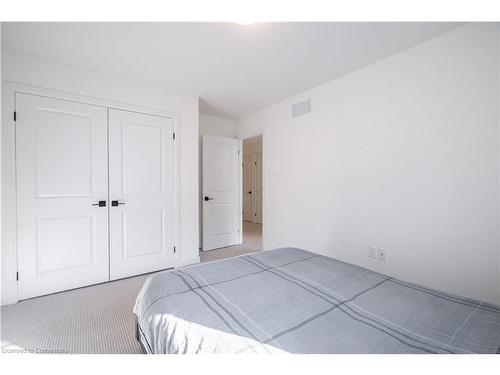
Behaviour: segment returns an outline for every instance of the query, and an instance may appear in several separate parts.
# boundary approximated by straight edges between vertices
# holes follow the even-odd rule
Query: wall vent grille
[[[311,100],[310,98],[303,101],[296,103],[292,105],[292,116],[293,118],[307,114],[311,112]]]

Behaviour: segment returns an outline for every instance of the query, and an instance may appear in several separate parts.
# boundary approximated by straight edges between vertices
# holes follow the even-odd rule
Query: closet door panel
[[[106,281],[109,279],[108,264],[108,214],[106,206],[99,206],[98,202],[107,200],[107,117],[106,108],[39,96],[16,93],[16,161],[17,175],[19,299],[23,299]]]
[[[173,249],[174,243],[174,184],[173,119],[119,110],[109,109],[109,165],[110,201],[116,203],[110,207],[110,276],[111,280],[173,267],[174,263]]]

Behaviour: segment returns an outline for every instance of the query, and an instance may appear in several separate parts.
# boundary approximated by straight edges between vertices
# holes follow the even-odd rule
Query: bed
[[[137,338],[146,353],[426,353],[500,353],[500,307],[452,295],[405,282],[324,256],[293,248],[283,248],[157,273],[148,278],[137,298],[134,308]]]

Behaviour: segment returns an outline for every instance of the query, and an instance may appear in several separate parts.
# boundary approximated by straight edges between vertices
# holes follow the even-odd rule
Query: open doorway
[[[243,173],[242,194],[243,244],[248,247],[253,247],[257,250],[262,250],[262,222],[263,218],[262,201],[262,175],[263,157],[262,136],[255,137],[243,140],[242,145],[242,165]]]
[[[263,249],[262,231],[263,213],[262,197],[263,175],[263,158],[262,135],[241,141],[233,138],[206,135],[202,136],[202,197],[201,204],[203,213],[202,228],[202,248],[200,252],[200,261],[206,262],[259,251]]]

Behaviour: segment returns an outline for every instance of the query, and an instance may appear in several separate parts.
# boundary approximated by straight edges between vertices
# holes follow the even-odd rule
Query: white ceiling
[[[80,67],[118,75],[165,86],[170,89],[200,95],[200,110],[206,113],[236,118],[323,83],[432,38],[459,25],[455,23],[265,23],[244,26],[230,23],[3,23],[3,46]]]

